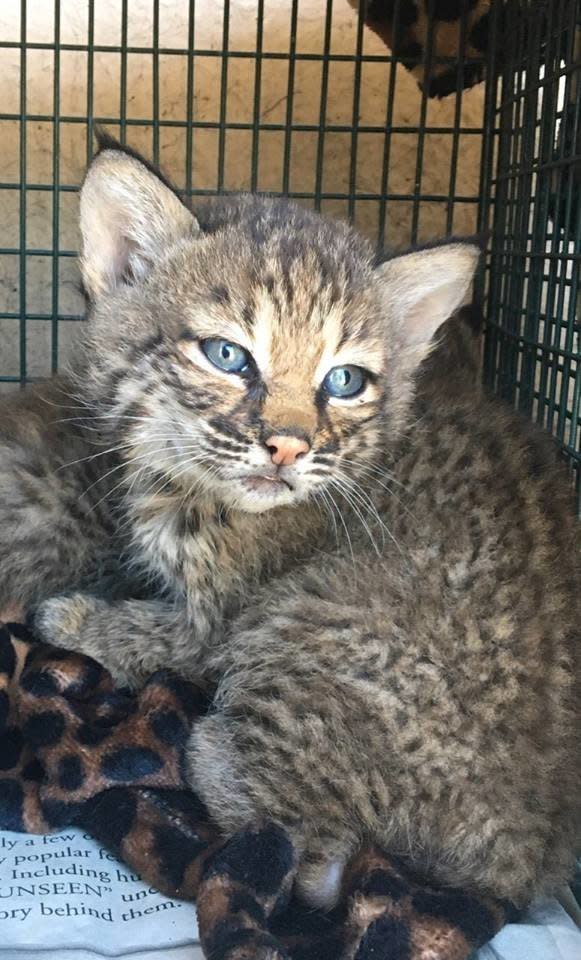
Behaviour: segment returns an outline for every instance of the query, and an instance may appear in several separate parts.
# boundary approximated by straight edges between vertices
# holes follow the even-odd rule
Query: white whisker
[[[383,467],[380,468],[372,464],[366,464],[348,460],[342,458],[339,465],[340,466],[346,465],[351,466],[356,473],[371,474],[370,483],[378,486],[387,492],[395,501],[409,516],[414,522],[418,522],[413,512],[400,496],[397,495],[391,488],[391,483],[394,483],[405,491],[407,487],[394,477]],[[388,481],[386,482],[379,479],[375,474],[377,474]]]
[[[330,490],[328,488],[325,492],[330,499],[336,510],[346,535],[350,553],[354,571],[355,569],[355,558],[351,538],[348,527],[342,514]]]
[[[159,448],[156,450],[151,450],[131,458],[127,461],[122,461],[97,479],[84,490],[81,496],[85,496],[91,489],[99,484],[114,473],[123,468],[130,469],[133,464],[141,460],[149,460],[163,452],[165,456],[165,460],[173,460],[184,456],[183,451],[178,451],[168,454],[165,448]],[[119,483],[110,490],[92,507],[90,513],[94,510],[103,502],[125,482],[128,477],[123,477]],[[195,458],[188,458],[188,464],[195,462]],[[150,463],[145,463],[144,468],[154,465]]]
[[[339,538],[338,529],[333,507],[329,502],[326,492],[322,487],[314,491],[316,497],[320,496],[323,500],[323,504],[329,515],[332,521],[336,545],[339,543]]]
[[[341,494],[357,517],[368,536],[371,544],[377,555],[381,557],[381,552],[374,538],[370,528],[366,521],[364,516],[360,509],[353,490],[350,490],[346,483],[339,476],[334,475],[330,482]]]
[[[342,473],[343,482],[349,485],[352,494],[357,497],[362,505],[366,505],[368,510],[374,518],[382,531],[382,535],[386,533],[396,547],[401,552],[401,546],[379,513],[376,506],[373,501],[355,480]],[[385,544],[385,538],[383,537],[384,546]]]

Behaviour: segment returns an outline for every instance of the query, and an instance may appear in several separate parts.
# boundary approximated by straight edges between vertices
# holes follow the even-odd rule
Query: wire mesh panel
[[[83,313],[76,262],[78,189],[93,148],[96,122],[159,163],[188,197],[249,188],[285,194],[334,216],[348,217],[378,245],[402,246],[448,233],[469,234],[487,225],[493,231],[486,279],[488,324],[485,376],[497,392],[556,433],[572,465],[579,465],[580,397],[578,301],[580,226],[579,34],[576,30],[577,0],[509,1],[492,3],[487,84],[463,91],[465,20],[459,24],[453,61],[457,68],[456,92],[440,101],[430,98],[364,22],[362,0],[253,0],[1,0],[0,19],[0,390],[48,375],[65,362]],[[427,79],[433,66],[435,0],[422,0],[428,23],[423,70]],[[394,49],[405,0],[384,5],[394,14]]]
[[[575,474],[577,486],[581,487],[581,365],[580,358],[581,304],[579,296],[581,257],[581,17],[578,0],[554,0],[546,3],[529,4],[529,14],[524,16],[522,4],[508,4],[502,44],[491,44],[503,58],[490,66],[487,114],[487,126],[495,130],[484,149],[489,153],[482,221],[492,229],[485,364],[487,381],[504,397],[556,435]]]
[[[193,196],[240,189],[257,189],[287,194],[332,215],[350,218],[376,242],[400,246],[448,232],[472,233],[477,223],[484,90],[479,88],[444,101],[430,101],[345,0],[67,0],[2,0],[0,7],[0,259],[0,386],[44,377],[64,362],[83,311],[76,270],[78,189],[93,148],[93,129],[96,122],[161,164],[180,189]]]

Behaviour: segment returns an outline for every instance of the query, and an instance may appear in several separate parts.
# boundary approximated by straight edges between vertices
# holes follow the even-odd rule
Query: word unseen
[[[87,950],[94,956],[121,957],[130,954],[142,958],[158,956],[178,957],[182,960],[196,960],[200,957],[194,904],[172,900],[142,882],[105,849],[98,846],[89,835],[71,830],[60,834],[39,836],[0,832],[0,944],[16,960],[21,955],[32,960],[36,948],[44,960],[54,960],[64,948],[71,960],[83,959]]]

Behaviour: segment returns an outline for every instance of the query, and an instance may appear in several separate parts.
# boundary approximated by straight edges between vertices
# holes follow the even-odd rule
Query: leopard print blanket
[[[108,673],[92,660],[37,643],[24,625],[0,625],[0,828],[35,833],[78,825],[123,860],[150,885],[169,896],[197,902],[201,946],[209,960],[447,960],[463,960],[493,936],[513,913],[506,904],[477,898],[457,890],[435,890],[397,860],[370,846],[362,849],[347,870],[340,903],[330,914],[305,908],[293,895],[296,855],[289,837],[276,825],[267,823],[242,831],[225,843],[210,821],[202,802],[184,786],[183,750],[191,723],[210,706],[204,693],[168,672],[156,673],[138,695],[116,690]]]

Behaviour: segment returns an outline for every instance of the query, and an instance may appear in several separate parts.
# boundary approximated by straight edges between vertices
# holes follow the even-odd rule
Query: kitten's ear
[[[476,241],[455,241],[395,257],[379,265],[377,271],[381,279],[388,313],[399,349],[406,353],[414,365],[418,364],[429,351],[435,332],[463,303],[479,261],[481,250]]]
[[[81,192],[80,203],[80,223],[82,238],[81,266],[85,288],[91,298],[96,298],[123,283],[132,283],[144,278],[155,261],[160,258],[171,245],[183,237],[192,236],[199,232],[198,222],[163,179],[135,154],[127,152],[113,141],[101,139],[101,149],[89,167]]]

